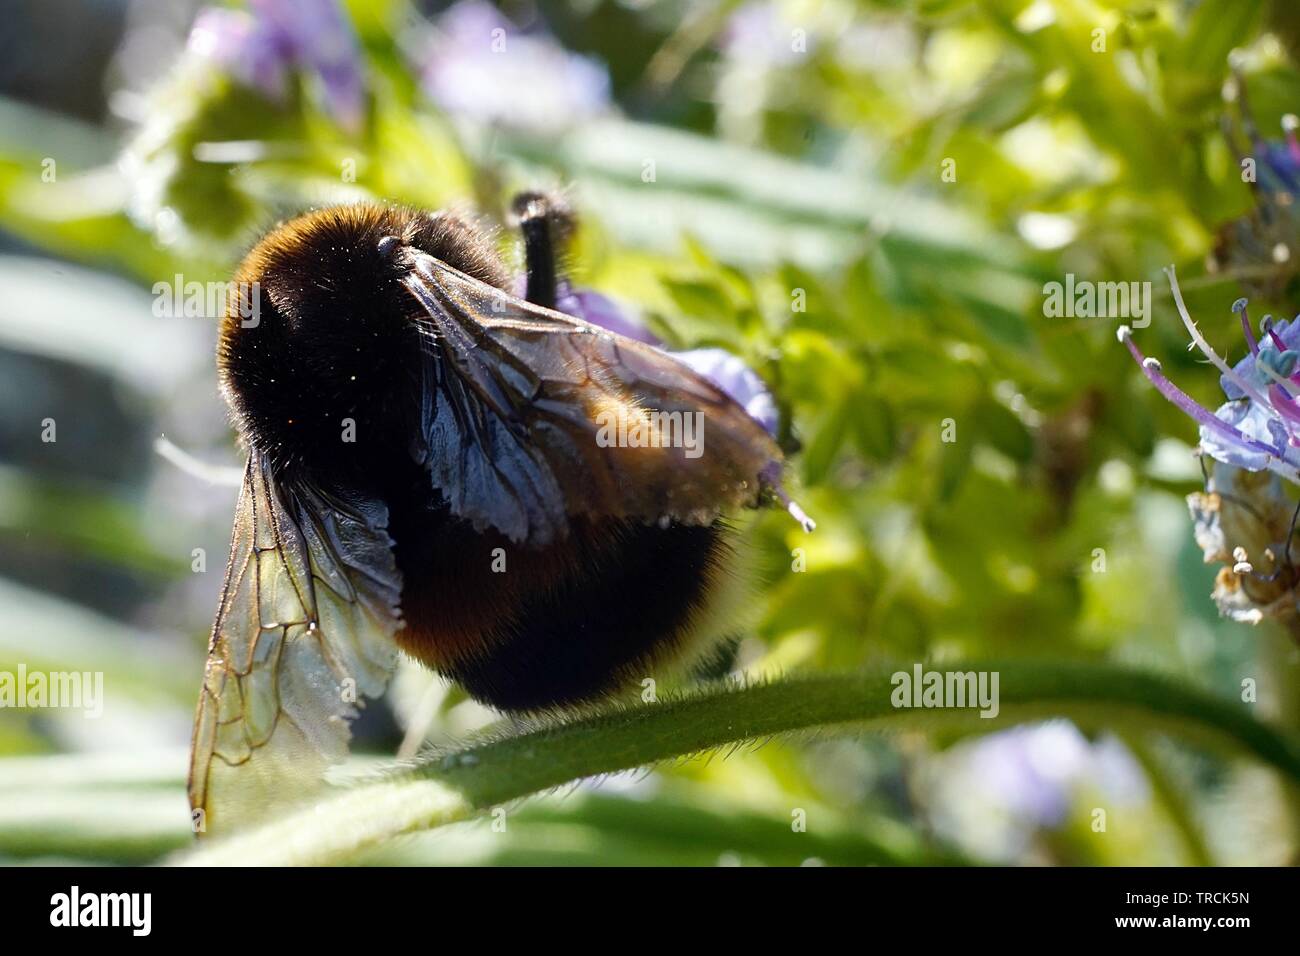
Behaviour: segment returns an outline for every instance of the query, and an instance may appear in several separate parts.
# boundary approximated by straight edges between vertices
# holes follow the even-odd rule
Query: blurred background
[[[5,0],[0,31],[0,670],[103,672],[104,711],[0,709],[0,860],[150,862],[191,843],[183,780],[192,714],[225,563],[241,458],[215,386],[213,318],[160,307],[156,283],[223,281],[263,228],[309,206],[375,196],[435,208],[461,203],[500,225],[514,190],[564,187],[583,218],[572,256],[575,282],[608,295],[675,347],[724,346],[745,358],[775,392],[803,503],[820,525],[811,537],[774,512],[753,529],[764,587],[735,666],[751,675],[985,656],[1101,660],[1157,670],[1228,699],[1256,680],[1258,717],[1300,731],[1295,625],[1221,620],[1184,498],[1203,487],[1193,423],[1155,393],[1116,341],[1114,319],[1048,317],[1043,285],[1078,278],[1153,283],[1152,324],[1140,341],[1183,387],[1212,409],[1222,401],[1215,372],[1188,353],[1161,268],[1177,264],[1190,311],[1222,352],[1243,353],[1230,303],[1249,292],[1254,314],[1294,315],[1292,177],[1281,117],[1300,108],[1300,9],[1279,0],[953,0],[528,3],[272,0],[224,6],[172,0]],[[1300,803],[1270,771],[1129,728],[1092,735],[1058,719],[968,739],[924,734],[794,741],[629,776],[529,803],[501,835],[471,824],[372,852],[369,863],[768,864],[772,863],[1279,864],[1294,859]],[[460,738],[494,718],[415,667],[357,724],[358,750],[379,756]],[[1231,143],[1248,139],[1251,118],[1274,150],[1252,189]],[[1096,807],[1108,808],[1107,832],[1092,829]],[[817,825],[791,830],[796,809]]]

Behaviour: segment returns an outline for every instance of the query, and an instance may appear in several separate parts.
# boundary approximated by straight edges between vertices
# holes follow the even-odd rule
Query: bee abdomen
[[[402,604],[407,627],[396,636],[404,650],[460,684],[479,701],[507,711],[535,711],[590,701],[662,674],[674,661],[686,658],[699,647],[697,627],[708,604],[728,576],[731,551],[726,527],[672,525],[666,528],[609,521],[575,527],[566,541],[538,552],[511,547],[504,539],[442,534],[436,556],[417,561],[399,538],[397,554],[406,580]]]

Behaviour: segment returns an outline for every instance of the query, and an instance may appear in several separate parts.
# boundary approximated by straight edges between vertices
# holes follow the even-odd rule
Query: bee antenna
[[[816,523],[801,507],[798,503],[792,500],[780,482],[780,463],[772,462],[769,466],[763,469],[759,476],[760,484],[769,490],[776,499],[805,532],[812,532],[816,527]]]

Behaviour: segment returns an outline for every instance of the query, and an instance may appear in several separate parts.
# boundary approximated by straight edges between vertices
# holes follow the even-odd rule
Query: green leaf
[[[735,324],[735,311],[731,302],[718,286],[711,282],[699,280],[664,279],[663,284],[678,310],[685,316],[706,319],[713,323]]]
[[[853,402],[854,407],[852,417],[856,445],[866,459],[882,463],[888,461],[895,452],[897,437],[897,428],[893,409],[888,402],[879,395],[859,393]]]
[[[821,484],[826,478],[843,445],[853,418],[853,412],[849,400],[839,402],[821,419],[811,440],[805,450],[803,460],[804,481],[810,485]]]
[[[944,502],[951,501],[958,493],[970,469],[972,461],[973,443],[968,437],[964,438],[959,434],[956,441],[939,443],[938,448],[939,471],[937,492],[939,500]]]
[[[971,419],[978,425],[980,437],[999,451],[1018,462],[1025,463],[1032,459],[1035,449],[1033,438],[1021,420],[1006,406],[992,399],[987,399],[979,404]]]

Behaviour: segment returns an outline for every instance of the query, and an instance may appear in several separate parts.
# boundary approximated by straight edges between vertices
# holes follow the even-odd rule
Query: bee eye
[[[387,235],[380,239],[377,247],[380,255],[386,259],[391,259],[396,255],[401,246],[401,241],[395,236],[391,235]]]

